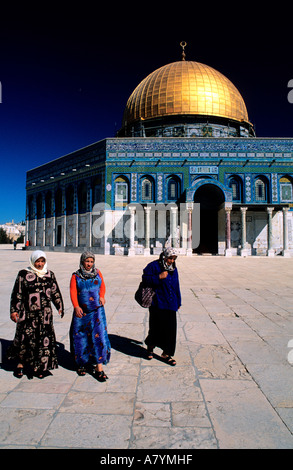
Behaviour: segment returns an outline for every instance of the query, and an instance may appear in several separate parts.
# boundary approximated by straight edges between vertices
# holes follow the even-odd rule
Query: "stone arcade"
[[[241,255],[291,256],[293,249],[292,205],[293,201],[293,138],[256,138],[244,101],[239,92],[227,78],[211,67],[185,59],[184,44],[182,60],[164,66],[153,72],[140,83],[130,96],[125,109],[122,126],[116,137],[105,139],[27,172],[27,197],[26,236],[32,247],[41,247],[47,250],[80,251],[86,246],[97,253],[109,254],[146,255],[159,253],[166,243],[175,246],[181,254],[215,254],[228,256]]]

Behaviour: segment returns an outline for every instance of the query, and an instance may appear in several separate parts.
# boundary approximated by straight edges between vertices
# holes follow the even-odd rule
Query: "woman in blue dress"
[[[71,327],[71,346],[77,366],[77,371],[79,375],[85,375],[87,369],[92,368],[92,374],[99,381],[103,382],[108,378],[103,370],[103,366],[109,362],[111,353],[111,347],[107,331],[107,325],[104,307],[105,303],[105,285],[102,274],[95,266],[95,255],[90,252],[85,252],[81,255],[80,262],[80,267],[72,276],[70,284],[70,293],[71,299],[74,309]]]
[[[148,335],[145,341],[148,351],[148,359],[153,359],[153,348],[158,347],[164,351],[161,356],[164,361],[172,366],[176,366],[176,360],[171,357],[175,354],[177,330],[177,321],[176,314],[181,305],[181,297],[178,273],[175,263],[177,257],[175,249],[171,248],[166,248],[161,254],[159,259],[148,264],[144,270],[142,278],[146,285],[152,287],[155,292],[151,306],[149,310],[149,330]]]

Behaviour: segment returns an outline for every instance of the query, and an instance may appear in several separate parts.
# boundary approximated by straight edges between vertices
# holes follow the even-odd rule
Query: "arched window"
[[[61,188],[58,188],[55,194],[55,213],[56,217],[58,217],[62,215],[62,192]]]
[[[258,202],[268,202],[268,188],[267,181],[263,178],[260,177],[255,180],[255,188],[254,186],[255,192],[255,201]]]
[[[283,202],[292,202],[293,196],[292,185],[292,181],[289,177],[285,176],[280,179],[280,201]]]
[[[36,202],[37,212],[37,217],[38,219],[43,217],[43,199],[42,194],[38,194]]]
[[[233,176],[231,176],[229,180],[229,186],[232,190],[232,200],[236,202],[242,202],[242,179],[235,175]]]
[[[173,176],[172,176],[168,178],[167,185],[167,199],[170,201],[176,201],[179,199],[180,195],[180,181],[177,177]]]
[[[93,206],[103,200],[102,187],[102,179],[100,175],[96,176],[98,177],[95,177],[92,183],[92,194],[93,194],[92,198],[92,202]]]
[[[66,211],[67,215],[69,215],[73,214],[74,206],[74,189],[72,185],[71,185],[66,188]]]
[[[141,186],[141,199],[144,203],[146,201],[149,202],[154,202],[154,184],[152,178],[148,177],[146,177],[142,179]]]
[[[34,200],[32,195],[28,200],[28,212],[27,216],[29,220],[32,220],[34,217]]]
[[[48,218],[52,217],[52,194],[50,190],[49,192],[47,192],[45,199],[45,210],[46,218]]]
[[[123,176],[120,176],[115,179],[115,206],[118,207],[126,207],[126,206],[129,202],[129,184],[127,179]]]
[[[85,183],[81,183],[78,188],[78,213],[81,214],[87,212],[87,186]]]

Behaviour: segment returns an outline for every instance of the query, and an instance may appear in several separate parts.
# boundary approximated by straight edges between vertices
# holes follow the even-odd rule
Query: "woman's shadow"
[[[126,355],[140,358],[147,359],[147,349],[141,346],[143,343],[139,341],[125,337],[113,334],[108,335],[112,348]]]
[[[113,334],[108,334],[110,342],[112,348],[126,355],[144,359],[148,359],[147,349],[140,345],[144,344],[141,341]],[[57,349],[58,365],[63,368],[68,370],[75,371],[76,369],[76,365],[72,353],[66,350],[63,344],[59,342],[56,343]],[[0,368],[4,369],[4,370],[13,372],[16,366],[16,361],[7,358],[7,352],[13,341],[2,338],[0,338]]]
[[[16,361],[10,360],[7,357],[7,353],[8,349],[12,344],[12,342],[14,341],[1,338],[0,339],[0,367],[5,370],[10,372],[14,371],[14,370],[16,366]]]
[[[8,340],[0,337],[0,368],[1,368],[7,371],[13,372],[17,364],[17,361],[13,359],[8,359],[7,353],[13,342],[13,340]],[[56,342],[56,350],[58,361],[58,365],[65,369],[74,371],[76,368],[74,359],[72,353],[66,350],[63,344],[59,342]]]

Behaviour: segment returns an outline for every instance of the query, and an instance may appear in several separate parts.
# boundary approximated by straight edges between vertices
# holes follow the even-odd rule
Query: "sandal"
[[[86,375],[86,371],[85,367],[79,367],[77,370],[77,374],[80,376],[84,376]]]
[[[105,371],[98,371],[96,370],[93,372],[93,376],[100,382],[104,382],[108,379],[107,375],[103,372]]]
[[[34,371],[34,376],[40,379],[43,379],[45,376],[45,374],[42,368],[40,368]]]
[[[161,357],[163,360],[163,361],[172,366],[176,366],[176,362],[175,359],[174,359],[170,356],[169,355],[165,356],[162,355]]]
[[[35,372],[35,377],[40,378],[38,379],[43,379],[44,377],[44,376],[42,371],[37,371],[39,372]]]
[[[153,349],[151,349],[147,348],[147,358],[148,360],[152,360],[154,356],[153,355]]]
[[[50,375],[52,375],[49,370],[45,370],[43,366],[40,367],[35,369],[33,375],[38,378],[40,379],[44,379],[46,377]]]
[[[14,372],[14,376],[17,378],[22,378],[24,373],[23,371],[23,369],[24,371],[23,366],[20,366],[16,367],[16,368]]]

